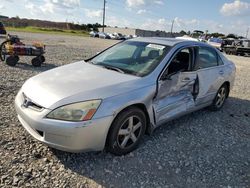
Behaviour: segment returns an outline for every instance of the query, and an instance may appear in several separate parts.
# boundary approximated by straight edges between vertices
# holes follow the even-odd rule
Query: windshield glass
[[[158,65],[165,56],[171,46],[167,46],[156,44],[141,42],[131,41],[127,41],[116,45],[107,50],[90,60],[91,63],[105,67],[114,70],[128,74],[139,76],[145,76],[152,72]]]

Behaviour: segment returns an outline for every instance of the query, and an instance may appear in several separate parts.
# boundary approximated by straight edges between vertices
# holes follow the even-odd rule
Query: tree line
[[[0,21],[7,27],[16,27],[18,28],[31,26],[32,27],[51,28],[53,28],[65,30],[65,29],[70,30],[76,30],[93,31],[91,30],[98,31],[99,26],[100,27],[102,27],[102,25],[98,23],[92,24],[80,24],[65,22],[57,22],[49,21],[34,19],[19,18],[18,16],[10,18],[9,18],[5,16],[0,16]]]

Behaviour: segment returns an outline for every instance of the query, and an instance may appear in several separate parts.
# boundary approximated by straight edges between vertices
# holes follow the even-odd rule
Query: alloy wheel
[[[216,100],[215,104],[217,108],[220,108],[223,104],[226,98],[226,91],[225,87],[222,87],[217,94]]]
[[[130,116],[124,121],[120,128],[118,132],[117,138],[117,142],[120,148],[124,149],[128,148],[132,146],[136,143],[142,132],[142,124],[141,119],[137,116]]]

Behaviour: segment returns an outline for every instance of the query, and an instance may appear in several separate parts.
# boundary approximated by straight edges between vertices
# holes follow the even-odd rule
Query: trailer
[[[229,42],[227,41],[225,46],[224,44],[222,48],[223,50],[226,54],[236,55],[240,55],[242,56],[246,55],[250,55],[250,40],[235,40],[232,42],[233,41]]]
[[[45,45],[41,43],[34,43],[31,45],[26,45],[20,41],[20,38],[16,35],[7,35],[6,39],[0,46],[0,59],[5,62],[6,62],[6,64],[10,66],[14,66],[18,63],[19,59],[19,56],[31,56],[35,57],[31,60],[31,62],[34,67],[40,67],[45,61],[44,52],[45,54]]]

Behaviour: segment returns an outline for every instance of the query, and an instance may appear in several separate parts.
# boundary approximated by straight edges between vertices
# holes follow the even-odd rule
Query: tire
[[[227,85],[225,84],[223,84],[218,91],[214,100],[213,101],[212,106],[211,104],[210,108],[212,111],[216,111],[220,110],[223,106],[225,102],[227,97],[228,97],[229,93],[229,89]]]
[[[6,44],[10,41],[8,40],[6,41],[4,41],[0,46],[0,60],[5,61],[6,59],[6,55],[4,53],[6,49],[5,48],[5,44]]]
[[[45,62],[45,58],[42,54],[41,56],[38,56],[39,60],[43,63]]]
[[[13,67],[14,66],[16,65],[19,60],[19,57],[17,56],[8,56],[5,61],[6,61],[6,64]]]
[[[111,153],[117,155],[124,155],[132,151],[137,148],[142,138],[145,133],[147,120],[145,114],[141,109],[134,107],[126,110],[120,113],[115,119],[112,124],[108,135],[107,142],[107,150]]]
[[[17,63],[20,59],[19,56],[15,56]]]
[[[31,62],[34,67],[41,67],[42,62],[40,58],[38,57],[34,57],[36,58],[33,58]]]

